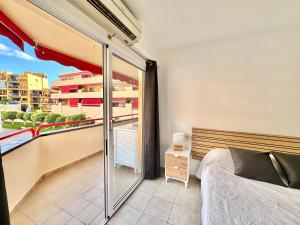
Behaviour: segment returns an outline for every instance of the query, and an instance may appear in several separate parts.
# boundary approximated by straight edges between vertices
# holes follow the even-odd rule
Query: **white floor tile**
[[[171,202],[155,197],[151,199],[151,201],[147,207],[144,212],[157,218],[167,221],[169,217],[173,205]]]
[[[143,214],[140,218],[137,224],[138,225],[166,225],[166,221],[164,221],[160,219],[147,214]]]
[[[138,190],[134,192],[127,201],[126,203],[127,205],[132,207],[138,210],[143,211],[144,211],[146,207],[147,207],[150,202],[150,201],[152,198],[152,196],[148,194]]]
[[[122,206],[116,214],[109,222],[108,224],[111,225],[135,225],[139,219],[142,213],[142,212],[135,209],[131,207],[125,205],[123,206]]]
[[[191,211],[185,208],[180,207],[175,204],[172,209],[168,222],[169,223],[173,225],[196,225],[197,221],[197,213]]]

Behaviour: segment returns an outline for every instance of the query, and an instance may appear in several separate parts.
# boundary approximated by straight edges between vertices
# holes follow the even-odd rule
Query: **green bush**
[[[24,120],[28,120],[31,121],[31,116],[36,113],[32,112],[26,112],[23,117]]]
[[[6,99],[2,99],[1,101],[0,99],[0,104],[5,104],[5,105],[9,103],[10,103],[10,101]]]
[[[2,119],[7,120],[8,119],[13,120],[17,118],[16,115],[17,117],[17,111],[8,111],[4,114],[4,118]]]
[[[67,117],[65,116],[59,116],[58,118],[57,116],[55,123],[64,122],[65,122]]]
[[[86,118],[87,117],[83,114],[78,114],[70,116],[69,115],[66,119],[66,122],[70,122],[74,121],[85,120]],[[70,124],[66,127],[75,127],[80,125],[79,123],[77,124]]]
[[[58,118],[62,115],[54,113],[49,113],[45,118],[44,122],[45,121],[47,123],[55,123],[57,118]]]
[[[1,113],[1,119],[4,120],[6,119],[6,113],[8,112],[4,111],[2,112]]]
[[[48,114],[49,113],[42,112],[38,112],[40,113],[36,113],[31,116],[31,120],[34,122],[44,122],[45,119]]]
[[[25,112],[18,112],[16,116],[18,119],[22,119],[22,121],[25,114]]]

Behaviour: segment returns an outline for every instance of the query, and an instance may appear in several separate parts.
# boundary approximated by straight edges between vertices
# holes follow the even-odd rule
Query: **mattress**
[[[201,213],[202,225],[274,225],[300,225],[300,190],[288,188],[276,185],[244,178],[234,175],[234,165],[230,153],[228,149],[213,149],[205,156],[197,172],[197,177],[201,179],[202,205]]]

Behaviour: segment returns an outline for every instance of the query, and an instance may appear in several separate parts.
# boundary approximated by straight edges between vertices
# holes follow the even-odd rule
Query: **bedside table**
[[[169,148],[165,153],[165,175],[166,181],[167,183],[169,178],[184,182],[185,183],[185,187],[187,188],[187,184],[189,180],[189,169],[190,165],[191,151],[189,150],[179,151],[175,151],[171,148]]]

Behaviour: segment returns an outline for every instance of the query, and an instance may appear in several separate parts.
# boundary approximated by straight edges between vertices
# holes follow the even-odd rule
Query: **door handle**
[[[111,131],[112,129],[113,131],[113,119],[110,119],[109,126]]]

